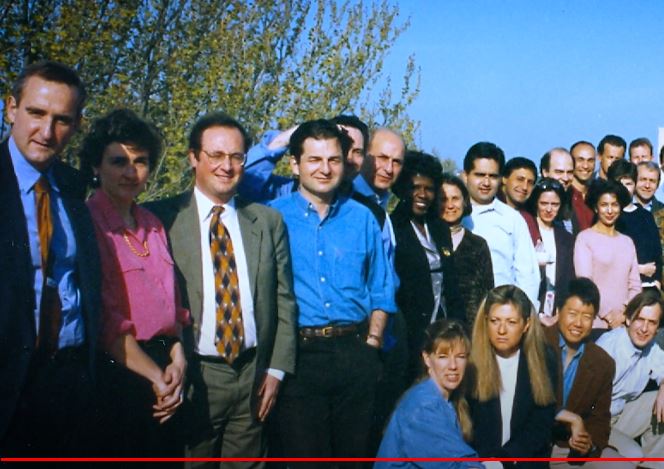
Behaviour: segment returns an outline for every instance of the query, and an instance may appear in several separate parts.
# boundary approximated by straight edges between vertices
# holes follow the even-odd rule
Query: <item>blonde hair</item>
[[[449,351],[458,346],[463,347],[468,354],[471,350],[471,343],[464,327],[460,322],[452,320],[438,320],[428,326],[425,331],[422,352],[428,355],[437,353],[441,347]],[[467,441],[472,441],[472,423],[469,406],[465,396],[465,384],[467,380],[464,375],[459,386],[450,393],[449,400],[455,408],[463,437]]]
[[[546,362],[546,345],[542,328],[536,315],[534,307],[524,292],[516,286],[510,285],[504,285],[491,289],[480,306],[474,323],[472,335],[473,348],[470,355],[471,359],[472,393],[473,397],[483,402],[499,397],[502,386],[502,381],[499,368],[497,363],[495,350],[489,339],[488,326],[488,315],[493,306],[510,304],[518,311],[524,321],[529,322],[529,326],[523,336],[521,347],[527,361],[533,397],[536,404],[542,406],[556,402],[555,395]]]

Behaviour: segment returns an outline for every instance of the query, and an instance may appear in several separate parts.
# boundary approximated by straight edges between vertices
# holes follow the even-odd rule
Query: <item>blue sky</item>
[[[424,150],[435,150],[442,157],[455,159],[459,168],[467,147],[480,140],[492,141],[502,147],[508,158],[519,155],[538,161],[543,153],[554,146],[568,147],[580,138],[597,144],[606,133],[616,133],[628,141],[645,135],[657,146],[657,127],[664,127],[664,1],[592,0],[566,1],[520,0],[419,0],[398,2],[401,20],[410,17],[411,26],[398,40],[386,61],[385,72],[393,77],[396,86],[403,73],[407,56],[413,53],[421,70],[421,93],[408,112],[421,122],[419,143]]]

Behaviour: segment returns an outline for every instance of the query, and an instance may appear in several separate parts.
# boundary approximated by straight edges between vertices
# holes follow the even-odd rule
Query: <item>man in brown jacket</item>
[[[579,457],[621,457],[616,451],[607,446],[610,432],[610,410],[612,383],[615,371],[615,361],[603,350],[588,340],[594,318],[599,307],[600,296],[597,287],[589,278],[578,278],[570,281],[568,292],[558,300],[558,323],[545,329],[546,339],[555,351],[560,365],[558,382],[557,397],[559,409],[553,431],[554,444],[552,458]],[[568,464],[551,462],[552,466],[568,468]],[[586,462],[583,467],[592,467],[596,463]]]

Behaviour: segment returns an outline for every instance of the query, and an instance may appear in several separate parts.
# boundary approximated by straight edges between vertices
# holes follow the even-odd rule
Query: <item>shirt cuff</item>
[[[270,368],[267,371],[268,374],[278,379],[279,381],[283,381],[285,374],[285,372],[281,370]]]

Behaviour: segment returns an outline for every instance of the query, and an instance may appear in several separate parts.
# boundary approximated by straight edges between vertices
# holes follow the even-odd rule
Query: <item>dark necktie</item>
[[[61,304],[56,284],[51,286],[47,280],[52,274],[54,260],[50,250],[53,231],[53,226],[50,202],[50,186],[45,176],[41,176],[34,187],[40,247],[41,267],[43,279],[40,307],[40,316],[37,346],[40,351],[50,354],[57,350],[61,318]]]
[[[244,338],[244,330],[241,311],[239,283],[236,264],[232,242],[227,229],[220,219],[220,215],[224,210],[222,206],[215,206],[212,210],[212,217],[210,225],[210,244],[215,280],[216,323],[215,344],[220,355],[230,364],[238,357],[241,350]]]

